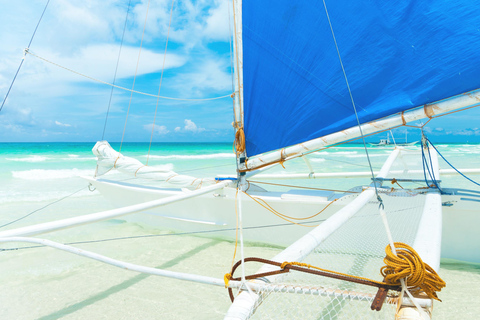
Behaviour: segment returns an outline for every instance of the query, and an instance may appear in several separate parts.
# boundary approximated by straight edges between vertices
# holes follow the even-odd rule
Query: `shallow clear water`
[[[0,244],[3,249],[21,249],[0,251],[0,319],[221,319],[231,303],[224,288],[213,287],[134,273],[49,248],[21,248],[33,246],[26,244]],[[92,176],[95,169],[95,159],[91,151],[92,143],[0,143],[0,227],[29,214],[26,218],[0,228],[4,230],[113,208],[98,193],[89,191],[81,175]],[[74,246],[133,263],[221,278],[231,267],[234,243],[190,235],[176,235],[166,230],[153,230],[146,226],[129,223],[120,218],[39,236],[64,243],[83,242]],[[200,177],[209,177],[219,174],[236,174],[231,144],[155,144],[152,148],[149,164]],[[480,265],[449,260],[442,260],[440,275],[447,281],[447,286],[439,295],[444,303],[435,303],[434,319],[451,319],[460,315],[464,319],[476,319],[480,309],[476,301],[480,294]],[[346,145],[325,150],[310,156],[316,172],[369,171],[363,145]],[[441,153],[458,168],[480,168],[480,145],[455,145],[438,145]],[[288,181],[291,184],[343,189],[369,183],[369,178],[303,181]],[[128,143],[122,146],[122,153],[146,162],[149,144]],[[244,255],[271,258],[282,249],[248,243]],[[387,148],[369,148],[373,169],[379,169],[391,150]],[[285,163],[287,169],[277,168],[270,172],[307,172],[307,168],[301,159]],[[480,190],[460,177],[445,177],[442,185]],[[264,186],[269,189],[286,189],[280,186]],[[440,159],[440,167],[447,168],[446,164]],[[111,178],[124,178],[113,173]]]

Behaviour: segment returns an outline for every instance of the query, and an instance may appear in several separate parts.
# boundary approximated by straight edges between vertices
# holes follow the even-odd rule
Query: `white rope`
[[[166,56],[167,52],[169,36],[170,31],[171,27],[172,15],[173,17],[174,0],[172,0],[171,7],[170,16],[167,34],[163,61],[161,74],[159,86],[157,95],[159,96],[161,91],[162,84],[165,67]],[[160,97],[157,97],[155,110],[154,117],[152,125],[152,129],[151,134],[149,146],[146,163],[148,165],[151,148],[152,141],[155,128],[157,114],[159,102]]]
[[[126,91],[131,92],[142,95],[154,97],[162,99],[182,101],[205,101],[216,100],[231,97],[232,92],[226,95],[210,98],[177,98],[173,97],[163,96],[152,94],[130,89],[113,84],[92,77],[73,70],[63,66],[32,53],[29,49],[25,49],[25,53],[35,57],[48,63],[63,69],[96,82],[100,83],[120,89]]]

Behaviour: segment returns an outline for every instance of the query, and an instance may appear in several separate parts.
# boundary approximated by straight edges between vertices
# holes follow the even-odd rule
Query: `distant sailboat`
[[[378,143],[370,143],[371,146],[387,146],[391,145],[398,146],[411,146],[415,145],[421,141],[418,141],[408,142],[407,135],[407,131],[405,131],[405,139],[403,143],[401,142],[397,142],[393,135],[392,131],[388,132],[387,131],[387,135],[386,139],[380,139]],[[389,140],[391,135],[393,143]]]

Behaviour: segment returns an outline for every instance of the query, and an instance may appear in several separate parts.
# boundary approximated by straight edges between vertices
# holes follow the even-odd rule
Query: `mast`
[[[234,24],[234,60],[235,80],[234,110],[235,122],[234,120],[235,136],[237,140],[239,135],[243,135],[243,101],[244,103],[243,95],[243,52],[242,29],[242,0],[233,0]],[[237,168],[240,168],[244,163],[246,156],[245,150],[241,151],[237,150]],[[241,185],[245,183],[244,178],[245,174],[238,170],[237,174]]]

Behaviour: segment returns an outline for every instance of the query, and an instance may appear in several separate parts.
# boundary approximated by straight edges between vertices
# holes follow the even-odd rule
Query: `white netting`
[[[253,319],[369,319],[393,319],[396,305],[384,304],[380,312],[370,310],[370,306],[377,291],[377,288],[367,286],[320,276],[292,271],[281,279],[281,284],[298,287],[297,292],[302,287],[317,287],[317,291],[302,294],[288,293],[271,293],[273,288],[268,289],[264,296],[268,296],[256,310]],[[380,268],[384,265],[385,247],[388,241],[383,224],[378,212],[378,202],[371,201],[348,221],[321,244],[303,262],[322,268],[381,281]],[[424,195],[397,191],[382,194],[388,219],[395,241],[413,244],[424,203]]]
[[[256,301],[251,318],[256,319],[391,319],[395,317],[396,303],[394,291],[389,291],[389,297],[380,311],[372,311],[370,307],[379,288],[291,270],[288,274],[267,278],[272,282],[266,286],[260,294],[261,298]],[[383,280],[380,270],[384,264],[385,248],[389,243],[386,231],[379,212],[379,203],[374,196],[370,201],[314,249],[302,262],[316,267],[379,281]],[[402,189],[397,185],[391,185],[389,179],[420,179],[423,175],[422,171],[413,173],[410,170],[422,170],[421,153],[402,152],[390,169],[395,173],[386,176],[384,186],[379,191],[394,241],[401,242],[413,246],[424,208],[426,196],[424,189]],[[411,187],[417,187],[409,182]]]

